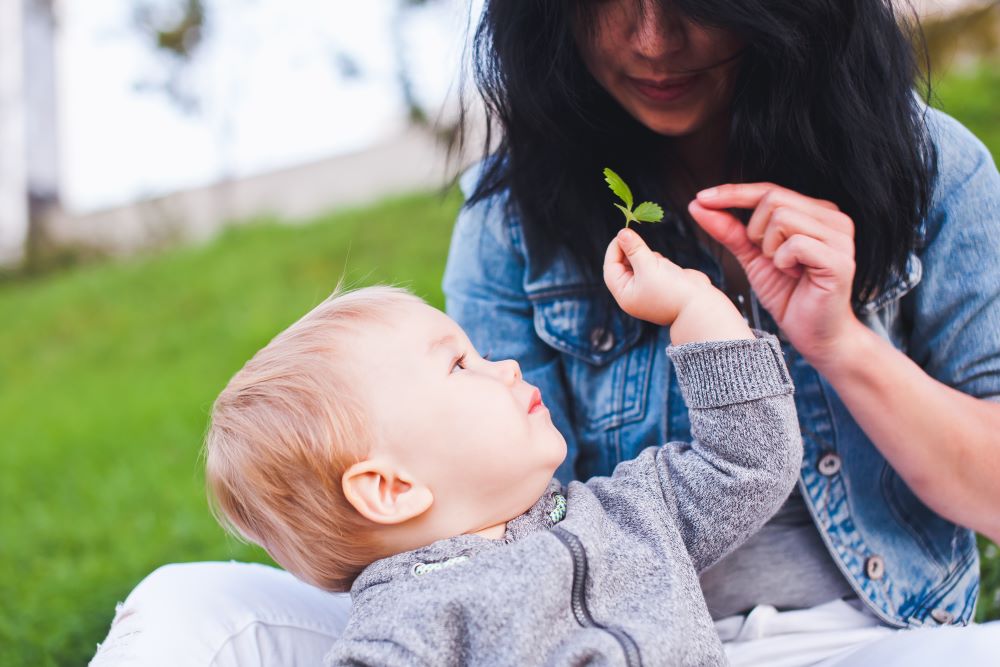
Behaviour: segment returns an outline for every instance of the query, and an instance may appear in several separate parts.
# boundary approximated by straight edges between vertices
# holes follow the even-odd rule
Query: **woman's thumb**
[[[689,205],[688,209],[692,217],[699,226],[714,239],[731,252],[744,267],[759,254],[759,250],[748,240],[745,226],[730,213],[703,207],[697,200],[693,200]]]

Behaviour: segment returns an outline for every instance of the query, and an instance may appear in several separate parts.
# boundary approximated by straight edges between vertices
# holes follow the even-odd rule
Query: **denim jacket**
[[[690,438],[688,415],[670,358],[657,352],[669,344],[668,329],[644,324],[615,309],[609,313],[597,290],[605,288],[583,277],[564,254],[543,263],[530,251],[518,218],[507,214],[500,195],[461,210],[454,232],[444,282],[447,311],[466,330],[479,352],[520,361],[525,379],[539,387],[556,425],[566,437],[569,454],[558,474],[563,480],[609,474],[618,462],[632,458],[649,445]],[[979,588],[978,554],[973,533],[935,514],[915,496],[861,429],[830,385],[784,339],[781,344],[796,387],[795,399],[805,448],[798,488],[835,561],[862,600],[885,622],[898,627],[969,623],[972,618]],[[972,396],[1000,401],[1000,177],[988,151],[968,130],[942,112],[929,111],[928,126],[938,150],[939,173],[929,216],[920,225],[920,241],[902,276],[858,313],[863,322],[906,354],[934,379]],[[687,260],[685,265],[704,271],[716,285],[722,285],[722,270],[706,252]],[[773,320],[754,302],[756,326],[776,333]],[[462,177],[463,191],[470,193],[480,172],[477,164]]]

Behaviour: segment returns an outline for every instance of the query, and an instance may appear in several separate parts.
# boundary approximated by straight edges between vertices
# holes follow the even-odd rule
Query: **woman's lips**
[[[629,83],[644,97],[651,102],[658,103],[671,102],[681,97],[691,90],[700,78],[698,74],[688,75],[689,76],[657,80],[628,77]]]

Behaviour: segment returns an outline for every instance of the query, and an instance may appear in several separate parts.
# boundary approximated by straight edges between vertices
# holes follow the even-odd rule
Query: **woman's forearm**
[[[917,496],[943,517],[982,533],[994,541],[1000,541],[1000,404],[973,398],[935,380],[904,354],[858,321],[838,353],[815,367],[832,385],[859,425]]]

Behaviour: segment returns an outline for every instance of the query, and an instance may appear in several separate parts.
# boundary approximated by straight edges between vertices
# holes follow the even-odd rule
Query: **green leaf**
[[[634,216],[638,221],[645,222],[658,222],[662,220],[664,212],[662,208],[657,204],[652,202],[647,201],[639,204],[634,211]]]
[[[625,217],[626,221],[626,228],[630,221],[637,221],[631,210],[617,203],[612,204],[620,210],[621,210]]]
[[[606,182],[615,195],[619,197],[624,202],[628,209],[631,209],[633,205],[633,196],[629,188],[621,178],[613,171],[609,168],[605,168],[603,172]]]

